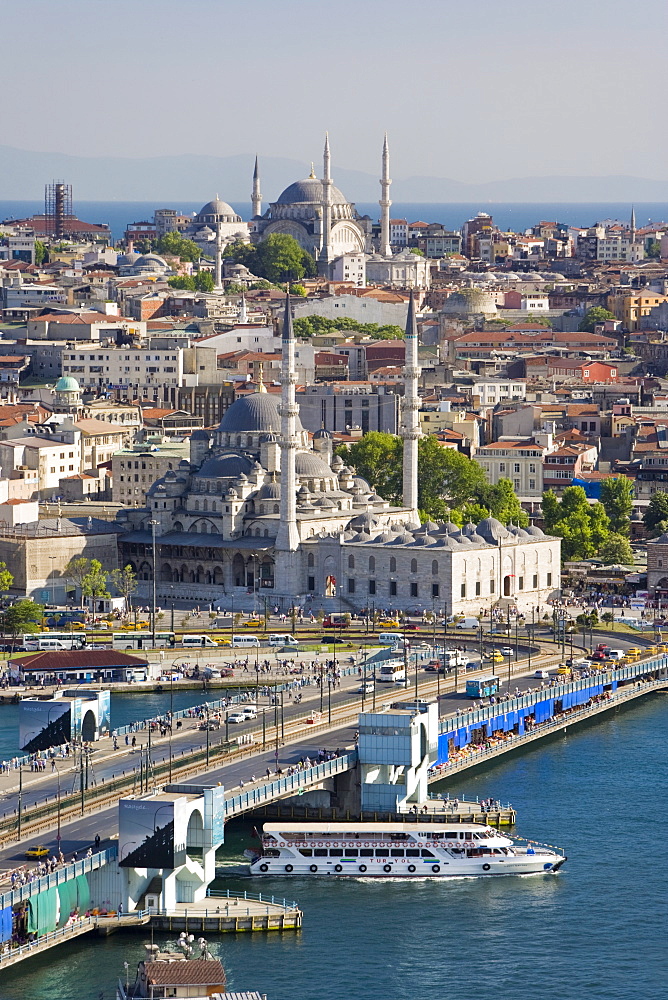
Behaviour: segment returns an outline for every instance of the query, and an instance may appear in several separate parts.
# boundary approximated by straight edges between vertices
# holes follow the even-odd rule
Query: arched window
[[[390,572],[396,572],[396,558],[391,556],[390,561]]]
[[[199,511],[200,507],[199,506],[199,500],[195,500],[194,507],[195,510]]]
[[[307,562],[308,567],[313,567],[314,565],[314,557],[313,553],[309,553],[308,555]]]
[[[375,572],[375,557],[371,556],[369,558],[369,562],[368,569],[369,567],[369,572]]]
[[[273,508],[273,512],[274,514],[278,514],[279,512],[279,505],[277,504],[275,504]]]
[[[350,569],[354,569],[355,565],[355,559],[353,555],[349,555],[348,560],[348,568]]]
[[[265,507],[264,504],[260,504],[259,507],[259,513],[260,515],[264,515],[265,511]]]
[[[433,559],[432,564],[432,575],[438,575],[438,561]]]
[[[418,569],[417,563],[417,559],[412,559],[411,562],[411,573],[417,573],[417,567]]]
[[[216,502],[217,501],[213,500],[211,509],[215,512],[217,509]]]
[[[208,511],[208,503],[207,499],[204,499],[203,501],[203,505],[202,507],[203,511]]]

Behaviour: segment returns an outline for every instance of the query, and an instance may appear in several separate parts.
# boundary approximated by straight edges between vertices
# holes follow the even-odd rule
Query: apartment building
[[[190,455],[189,438],[168,438],[156,436],[148,437],[145,442],[137,443],[131,448],[118,450],[111,458],[112,478],[112,501],[127,506],[144,507],[146,503],[146,495],[152,484],[163,477],[169,471],[177,471],[181,461],[189,461]]]
[[[543,469],[543,459],[553,446],[549,436],[545,444],[537,443],[534,439],[502,440],[480,447],[475,458],[483,468],[490,483],[494,484],[503,478],[511,480],[515,493],[522,498],[537,498],[541,496],[544,488]]]
[[[172,346],[128,347],[112,348],[108,347],[87,348],[83,346],[62,353],[62,374],[75,377],[83,390],[89,389],[98,392],[111,390],[119,393],[141,397],[165,398],[164,393],[168,388],[182,385],[184,374],[184,349],[176,344]]]

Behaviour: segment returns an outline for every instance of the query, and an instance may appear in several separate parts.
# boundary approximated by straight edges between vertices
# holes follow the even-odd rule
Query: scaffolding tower
[[[72,186],[62,181],[55,181],[45,186],[45,227],[49,236],[60,238],[67,235],[69,231],[69,224],[73,217],[72,198]]]

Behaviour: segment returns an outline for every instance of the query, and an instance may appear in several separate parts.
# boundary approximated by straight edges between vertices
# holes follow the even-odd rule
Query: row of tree
[[[107,598],[111,596],[108,589],[109,580],[118,594],[126,599],[126,605],[129,605],[130,599],[136,590],[138,585],[136,575],[129,564],[123,568],[110,571],[104,569],[100,561],[96,559],[88,559],[82,556],[76,556],[69,561],[64,570],[64,576],[72,580],[80,591],[82,608],[86,599]]]
[[[245,266],[254,274],[272,283],[285,282],[296,282],[305,277],[315,277],[317,270],[313,257],[289,234],[272,234],[257,244],[238,242],[228,245],[223,252],[223,256]]]
[[[305,338],[327,334],[333,331],[348,330],[353,330],[365,336],[369,336],[375,339],[391,340],[404,339],[405,334],[403,329],[396,325],[381,325],[374,323],[359,323],[349,317],[343,317],[334,319],[313,315],[298,318],[294,320],[294,328],[296,336]]]

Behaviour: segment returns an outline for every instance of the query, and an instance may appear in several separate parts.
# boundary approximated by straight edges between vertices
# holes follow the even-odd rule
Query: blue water
[[[559,221],[571,225],[588,226],[605,219],[629,220],[631,208],[628,203],[506,203],[483,202],[461,203],[408,203],[394,202],[392,209],[393,217],[414,221],[437,222],[452,230],[459,229],[464,222],[481,211],[489,212],[500,229],[523,231],[541,220]],[[121,239],[128,222],[151,221],[155,208],[173,208],[185,214],[197,212],[202,207],[200,203],[188,202],[81,202],[74,203],[74,211],[82,220],[94,223],[106,223],[110,225],[114,239]],[[44,210],[43,201],[6,201],[0,200],[0,219],[21,218]],[[658,223],[668,218],[668,205],[662,202],[635,204],[636,220],[639,227],[651,222]],[[379,208],[377,203],[358,203],[356,207],[360,214],[378,218]],[[245,219],[250,218],[250,203],[232,202],[233,208]],[[347,192],[347,196],[354,199],[354,192]]]
[[[663,1000],[667,995],[666,902],[668,898],[668,868],[663,862],[664,804],[668,773],[665,740],[668,700],[657,694],[604,718],[544,741],[482,770],[448,783],[451,794],[474,794],[512,801],[519,813],[518,832],[565,848],[570,859],[559,876],[414,882],[257,879],[250,888],[297,899],[305,914],[302,934],[224,936],[209,942],[228,970],[229,989],[257,989],[273,1000],[438,1000],[479,996],[492,1000]],[[132,970],[142,955],[146,932],[63,947],[1,976],[0,997],[5,1000],[109,1000],[127,959]],[[228,851],[239,855],[248,838],[247,826],[228,827]],[[248,880],[229,881],[231,889],[249,887]]]

